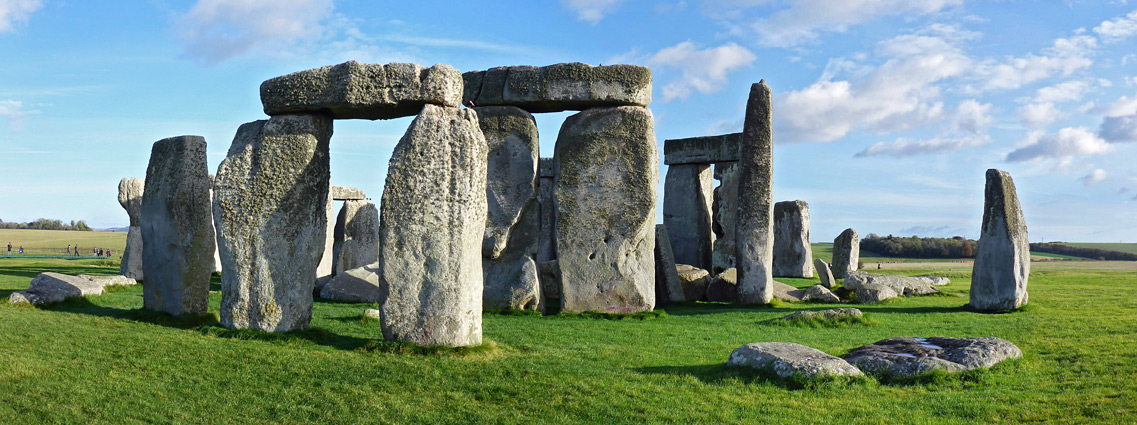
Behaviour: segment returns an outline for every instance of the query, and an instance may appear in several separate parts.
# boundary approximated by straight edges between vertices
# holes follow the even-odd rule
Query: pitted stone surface
[[[144,192],[145,180],[141,178],[123,178],[119,184],[118,200],[121,206],[127,211],[129,219],[129,226],[126,244],[120,266],[120,274],[139,280],[143,279],[144,273],[142,264],[143,242],[141,233],[140,222],[142,197]]]
[[[738,302],[745,304],[767,304],[773,299],[773,258],[774,243],[772,187],[772,97],[770,89],[763,80],[751,86],[740,149],[738,167],[737,221],[735,231],[735,266],[738,270]]]
[[[94,295],[101,295],[105,285],[99,283],[83,277],[79,277],[50,272],[40,274],[31,281],[27,290],[14,292],[9,295],[9,302],[13,304],[22,303],[29,303],[35,305],[43,305],[61,302],[69,298],[73,298]]]
[[[118,200],[121,206],[127,211],[129,219],[130,226],[139,226],[140,222],[142,198],[144,193],[145,180],[141,178],[123,178],[120,182],[118,188]]]
[[[365,200],[366,196],[363,190],[352,187],[332,185],[330,189],[330,194],[332,199],[337,201],[358,200]]]
[[[831,270],[833,277],[838,279],[845,278],[848,273],[858,270],[859,256],[859,249],[860,239],[858,233],[853,229],[850,228],[845,230],[834,240],[832,265]]]
[[[686,302],[682,283],[677,272],[676,261],[673,255],[667,227],[661,224],[656,224],[655,270],[656,286],[655,291],[657,304]]]
[[[482,248],[487,215],[486,194],[487,145],[474,110],[427,105],[413,121],[395,148],[390,160],[381,203],[379,281],[383,297],[381,327],[385,339],[431,346],[476,346],[482,342],[482,313],[483,287]]]
[[[154,142],[147,171],[141,209],[140,225],[143,242],[143,273],[147,278],[143,290],[143,304],[145,309],[178,315],[191,314],[203,314],[207,311],[210,276],[213,272],[216,241],[212,216],[210,194],[212,183],[207,169],[206,142],[201,136],[179,136]]]
[[[143,255],[143,243],[141,227],[137,226],[130,226],[128,229],[127,238],[122,260],[120,264],[120,274],[135,279],[140,280],[144,279]]]
[[[827,288],[822,285],[814,285],[805,289],[805,293],[803,297],[803,301],[807,301],[829,303],[840,303],[840,298]]]
[[[538,242],[536,259],[541,287],[542,303],[547,306],[548,300],[556,300],[558,306],[561,295],[561,286],[559,278],[559,270],[556,266],[555,233],[556,214],[555,205],[553,158],[540,158],[538,162],[538,178],[537,197],[540,212]]]
[[[712,268],[712,252],[715,239],[712,209],[714,190],[714,183],[711,166],[703,164],[670,165],[666,174],[663,213],[663,220],[667,228],[677,262],[708,269]]]
[[[1029,277],[1030,257],[1027,229],[1013,180],[1008,172],[989,168],[986,173],[984,212],[979,247],[973,267],[970,295],[970,307],[983,311],[994,311],[1020,308],[1028,302],[1027,286]]]
[[[562,312],[593,311],[627,313],[650,311],[655,307],[655,269],[654,264],[656,193],[658,178],[658,154],[651,111],[640,107],[593,108],[568,117],[562,126],[555,148],[555,196],[557,208],[556,245],[562,284]]]
[[[330,176],[329,165],[329,141],[332,134],[332,119],[324,115],[283,115],[244,124],[238,129],[226,158],[219,166],[214,211],[223,266],[220,317],[222,326],[232,329],[253,329],[276,332],[284,332],[307,328],[311,317],[313,288],[318,262],[323,255],[327,234],[327,206]]]
[[[690,164],[706,164],[726,162],[734,162],[739,160],[739,147],[741,143],[742,133],[730,133],[730,134],[666,140],[664,146],[665,165]]]
[[[835,279],[833,276],[828,264],[823,260],[817,257],[814,261],[814,268],[817,273],[821,283],[820,284],[825,287],[830,289],[835,286]]]
[[[261,84],[260,91],[264,112],[268,115],[315,113],[325,114],[337,119],[389,119],[416,115],[426,104],[458,106],[461,100],[463,85],[462,77],[458,70],[448,65],[438,64],[428,68],[412,63],[368,64],[350,61],[341,64],[306,70],[270,79]]]
[[[677,272],[683,288],[684,296],[687,301],[700,301],[706,299],[707,287],[713,277],[708,271],[694,266],[682,264],[678,264],[676,267]]]
[[[629,106],[648,106],[651,101],[652,84],[651,69],[642,66],[628,65],[591,66],[581,63],[563,63],[543,67],[525,66],[496,67],[485,71],[473,71],[462,74],[465,84],[464,103],[468,105],[472,102],[474,106],[516,106],[531,112],[557,112],[569,110],[583,110],[600,107]]]
[[[863,317],[862,311],[855,308],[839,308],[817,311],[799,311],[780,318],[779,320],[784,321],[806,320],[815,319],[830,319],[853,318],[858,318]]]
[[[337,217],[334,231],[333,258],[334,269],[336,274],[377,262],[378,254],[378,243],[379,211],[372,202],[364,200],[346,200]]]
[[[382,293],[379,285],[378,268],[378,263],[371,264],[348,270],[338,274],[322,287],[319,294],[320,298],[344,302],[366,302],[373,303],[382,301]]]
[[[809,204],[803,200],[777,202],[774,211],[774,230],[773,277],[784,277],[813,278],[812,251],[810,241],[810,225]]]
[[[784,342],[765,342],[747,344],[734,350],[731,354],[727,363],[731,366],[743,366],[773,372],[778,378],[785,379],[798,375],[805,379],[813,379],[837,376],[863,376],[862,372],[841,358],[831,356],[819,350],[799,344]]]
[[[842,358],[867,373],[897,377],[914,377],[939,369],[949,372],[960,372],[983,367],[990,367],[1005,360],[1022,357],[1022,351],[1010,341],[992,337],[950,338],[942,337],[916,338],[912,337],[897,337],[884,340],[854,349]]]
[[[718,272],[735,267],[735,237],[737,218],[738,181],[738,163],[728,163],[714,165],[714,178],[720,181],[719,186],[714,189],[713,212],[713,227],[716,237],[712,254],[713,270]]]
[[[890,288],[899,295],[909,296],[929,294],[939,292],[934,286],[932,278],[922,277],[911,277],[895,275],[886,275],[874,274],[858,271],[853,271],[848,273],[844,282],[844,288],[851,290],[858,290],[862,288],[873,288],[881,286],[885,286]]]
[[[543,309],[540,280],[535,259],[540,239],[540,205],[537,197],[538,171],[538,133],[534,117],[522,109],[510,106],[476,107],[479,125],[485,137],[488,149],[487,162],[486,192],[488,211],[482,249],[484,280],[483,309]]]

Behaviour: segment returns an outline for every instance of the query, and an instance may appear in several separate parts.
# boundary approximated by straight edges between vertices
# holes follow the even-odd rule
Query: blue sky
[[[0,0],[0,220],[23,221],[45,218],[85,220],[94,227],[125,227],[128,219],[116,200],[118,179],[144,176],[152,142],[167,137],[192,133],[206,137],[212,169],[220,163],[239,124],[264,118],[257,90],[263,79],[342,61],[445,63],[464,71],[507,65],[542,65],[576,61],[594,64],[630,63],[651,66],[654,78],[653,109],[658,141],[740,131],[749,84],[765,79],[774,91],[774,199],[805,199],[811,206],[813,241],[829,241],[847,226],[866,234],[978,237],[986,168],[1007,169],[1015,179],[1032,240],[1137,242],[1137,5],[1120,1],[691,0],[685,1],[588,0],[483,2],[385,2],[340,0],[148,1],[89,2],[40,0]],[[391,150],[411,120],[337,121],[331,146],[333,184],[357,186],[379,200]],[[549,156],[565,113],[537,115],[543,156]]]

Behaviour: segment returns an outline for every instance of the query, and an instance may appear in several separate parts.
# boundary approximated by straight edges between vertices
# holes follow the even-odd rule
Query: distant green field
[[[18,247],[22,246],[32,254],[51,252],[62,253],[68,245],[80,247],[84,254],[89,253],[91,248],[97,248],[110,249],[116,257],[122,254],[126,244],[127,233],[123,232],[64,231],[50,230],[24,230],[0,229],[0,246],[3,250],[0,255],[7,255],[7,243],[13,243],[13,256],[18,251]]]
[[[1061,243],[1064,245],[1081,248],[1088,248],[1137,254],[1137,243]]]

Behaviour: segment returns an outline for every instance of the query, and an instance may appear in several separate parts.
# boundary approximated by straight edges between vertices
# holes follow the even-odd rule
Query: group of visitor
[[[95,248],[91,250],[93,256],[111,258],[112,256],[112,250],[100,248]],[[66,249],[66,256],[80,256],[79,248],[77,244],[73,247],[69,244]],[[12,242],[9,242],[7,246],[7,256],[11,258],[14,248]],[[24,255],[24,248],[22,245],[18,247],[18,255]]]

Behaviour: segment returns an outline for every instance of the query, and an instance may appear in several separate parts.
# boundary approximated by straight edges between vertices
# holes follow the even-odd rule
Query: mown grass
[[[1073,246],[1073,247],[1099,249],[1111,251],[1123,252],[1133,254],[1137,254],[1137,243],[1062,243],[1062,245]]]
[[[379,322],[360,318],[368,304],[315,302],[310,330],[281,335],[220,329],[215,314],[185,319],[140,311],[142,287],[130,287],[48,308],[0,307],[0,423],[781,423],[1137,423],[1137,297],[1137,274],[1132,270],[1070,269],[1094,266],[1100,262],[1074,262],[1059,269],[1033,269],[1030,284],[1030,308],[1006,314],[979,314],[966,309],[969,269],[950,269],[952,283],[942,288],[948,296],[907,298],[888,304],[856,305],[877,324],[844,327],[770,326],[769,321],[799,310],[819,310],[849,305],[781,303],[772,307],[701,303],[674,305],[650,320],[484,313],[483,332],[489,346],[464,350],[438,350],[382,342]],[[726,367],[729,352],[747,342],[794,341],[838,356],[863,344],[897,336],[995,336],[1015,342],[1026,354],[1023,359],[963,375],[930,376],[908,382],[891,382],[873,378],[814,383],[774,381],[755,371]],[[118,268],[81,262],[14,260],[0,263],[0,297],[22,288],[40,271],[114,275]],[[915,275],[933,273],[930,268],[886,271]],[[217,312],[220,293],[212,293],[211,312]]]
[[[10,241],[13,245],[13,256],[15,256],[19,246],[30,249],[57,248],[63,250],[69,245],[74,246],[78,244],[85,254],[92,248],[102,248],[111,250],[119,257],[125,248],[127,233],[123,232],[64,231],[50,230],[0,229],[0,244],[3,248],[3,255],[7,254],[7,245]]]

